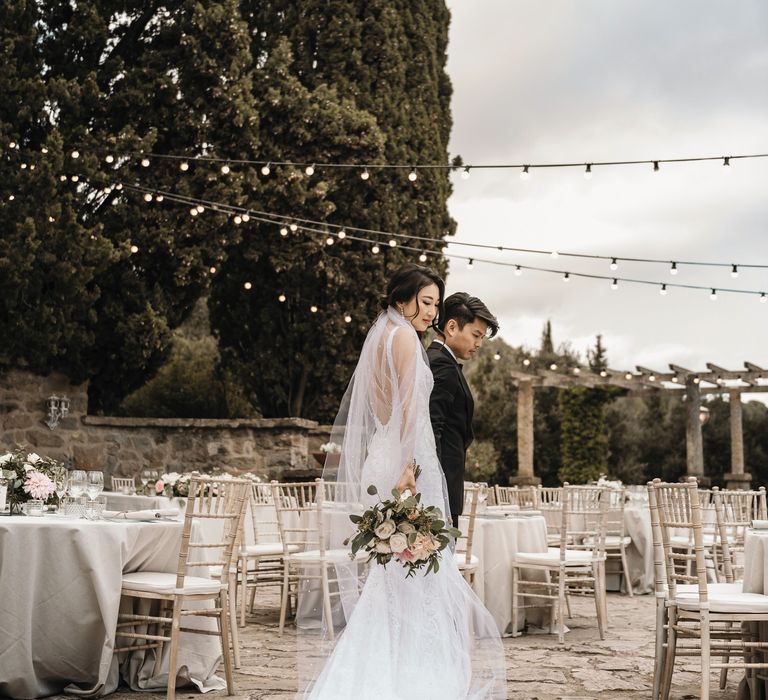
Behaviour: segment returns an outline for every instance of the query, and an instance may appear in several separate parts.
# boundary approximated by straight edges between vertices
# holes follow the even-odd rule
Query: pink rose
[[[158,495],[163,493],[164,491],[165,485],[163,481],[162,480],[158,480],[155,485],[155,490]]]
[[[396,553],[395,552],[394,556],[399,559],[403,561],[413,561],[415,558],[412,552],[408,548]]]

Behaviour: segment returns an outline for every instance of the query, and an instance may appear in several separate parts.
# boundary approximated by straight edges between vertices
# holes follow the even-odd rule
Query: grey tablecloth
[[[182,522],[95,522],[52,517],[38,518],[16,516],[0,518],[0,695],[21,698],[41,697],[66,691],[86,695],[97,695],[115,691],[120,677],[118,658],[113,652],[123,572],[146,570],[172,572],[176,570]],[[220,643],[216,637],[182,635],[179,656],[180,680],[190,680],[203,690],[223,688],[223,682],[213,674],[220,660]],[[156,680],[152,678],[151,666],[154,662],[149,653],[146,664],[140,651],[122,659],[123,677],[133,688],[161,688],[167,676],[167,665]]]

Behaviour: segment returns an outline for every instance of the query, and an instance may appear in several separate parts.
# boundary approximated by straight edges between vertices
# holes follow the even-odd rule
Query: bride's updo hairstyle
[[[420,290],[435,283],[439,290],[439,299],[437,305],[437,314],[431,326],[436,328],[444,312],[443,304],[445,295],[445,285],[441,277],[431,268],[410,263],[406,263],[393,274],[387,286],[386,295],[381,298],[380,305],[383,310],[393,306],[396,310],[396,304],[406,304],[416,297],[417,307],[417,316],[420,311],[417,294]]]

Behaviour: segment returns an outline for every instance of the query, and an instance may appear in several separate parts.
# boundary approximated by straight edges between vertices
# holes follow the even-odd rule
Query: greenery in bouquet
[[[367,562],[374,561],[385,566],[394,559],[407,569],[406,578],[414,575],[416,571],[426,567],[425,575],[438,571],[441,552],[450,544],[450,539],[459,537],[462,533],[454,527],[447,527],[441,510],[433,505],[425,507],[420,503],[421,493],[412,494],[408,489],[401,494],[393,488],[391,500],[381,500],[361,515],[350,515],[350,519],[356,526],[356,534],[345,541],[345,546],[351,541],[351,555],[354,559],[360,549],[369,553]],[[378,495],[376,487],[372,485],[367,488],[368,495]]]
[[[12,513],[19,504],[24,503],[31,499],[36,499],[52,503],[56,501],[54,481],[56,470],[64,468],[58,462],[48,457],[44,457],[21,448],[16,448],[0,456],[0,469],[8,482],[7,497]]]

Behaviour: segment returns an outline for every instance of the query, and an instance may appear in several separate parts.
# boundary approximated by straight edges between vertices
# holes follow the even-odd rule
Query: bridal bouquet
[[[401,494],[394,488],[391,499],[381,500],[361,515],[349,515],[350,519],[356,526],[356,534],[344,541],[345,546],[351,541],[351,559],[361,550],[369,553],[367,562],[374,561],[384,566],[395,559],[407,569],[406,578],[426,566],[425,574],[438,571],[441,552],[448,546],[451,537],[456,538],[462,534],[457,528],[447,527],[440,508],[420,505],[421,493],[412,494],[408,489]],[[378,495],[377,488],[373,484],[367,488],[368,495]]]

